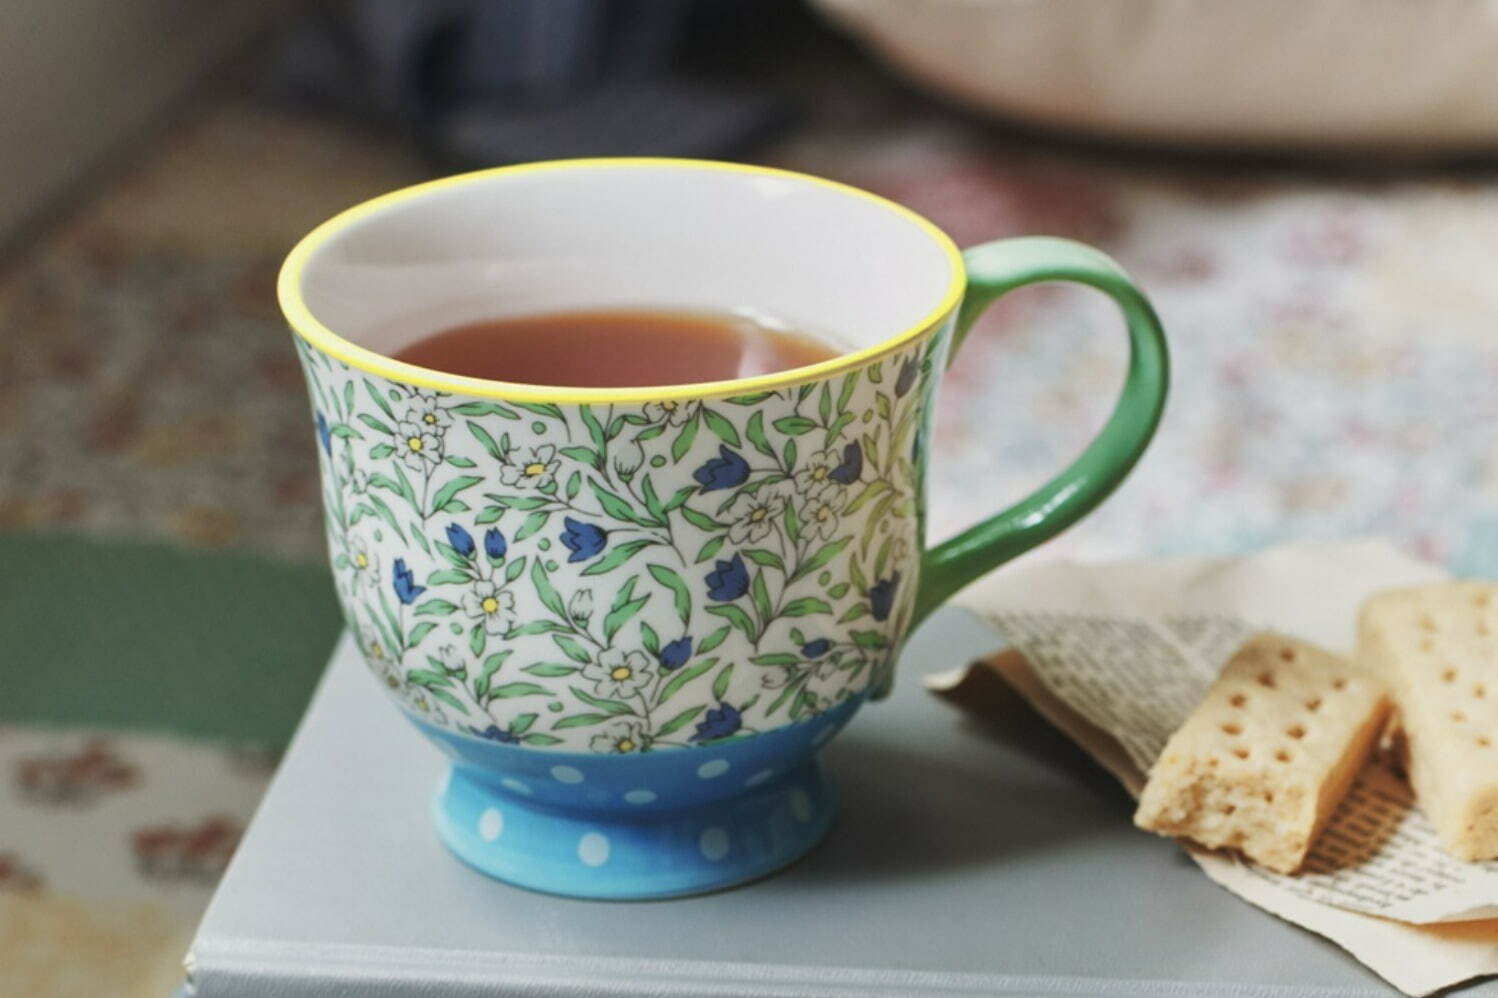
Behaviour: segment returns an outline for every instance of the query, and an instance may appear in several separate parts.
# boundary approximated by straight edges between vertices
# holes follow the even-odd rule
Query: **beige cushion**
[[[1218,146],[1299,147],[1359,146],[1419,150],[1482,146],[1498,141],[1498,3],[1471,0],[813,0],[835,20],[862,36],[891,63],[942,92],[1007,116],[1116,137]]]

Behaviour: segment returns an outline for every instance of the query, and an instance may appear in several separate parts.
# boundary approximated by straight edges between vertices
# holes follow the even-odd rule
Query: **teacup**
[[[572,160],[496,169],[411,187],[357,206],[317,228],[289,254],[278,284],[312,394],[332,566],[344,614],[369,667],[420,730],[452,759],[433,811],[440,836],[461,859],[495,877],[542,891],[605,899],[692,894],[756,878],[793,861],[827,832],[834,804],[815,755],[867,699],[885,691],[907,632],[961,586],[1083,517],[1121,481],[1152,437],[1167,391],[1167,351],[1156,315],[1122,270],[1095,249],[1051,237],[1002,240],[961,253],[938,228],[901,206],[843,184],[775,169],[679,159]],[[1113,298],[1125,316],[1132,353],[1123,394],[1107,426],[1077,461],[1028,499],[926,551],[923,481],[936,385],[969,325],[992,300],[1017,286],[1056,279],[1091,285]],[[415,338],[468,321],[589,307],[756,311],[840,343],[840,355],[812,366],[733,381],[637,389],[543,387],[458,377],[391,359]]]

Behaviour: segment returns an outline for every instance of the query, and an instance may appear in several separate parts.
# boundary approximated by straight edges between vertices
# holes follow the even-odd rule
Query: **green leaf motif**
[[[626,703],[599,698],[576,686],[568,687],[574,695],[584,703],[608,714],[617,715],[635,713],[634,709]]]
[[[724,416],[709,408],[703,406],[701,413],[709,429],[725,443],[734,447],[741,447],[741,439],[736,429]]]
[[[697,705],[679,713],[666,722],[654,733],[656,737],[663,738],[672,734],[689,724],[705,709],[705,705]]]
[[[416,646],[437,626],[435,622],[428,621],[416,625],[409,634],[406,640],[406,648],[412,648]]]
[[[376,460],[381,460],[389,457],[395,453],[395,447],[388,443],[382,443],[371,448],[369,454],[370,458]]]
[[[745,611],[733,604],[720,604],[716,605],[710,605],[706,608],[708,612],[725,618],[735,627],[741,631],[752,641],[757,637],[753,622]]]
[[[506,699],[527,696],[550,696],[551,692],[548,688],[532,683],[520,681],[501,685],[492,689],[489,695],[496,699]]]
[[[853,539],[851,535],[830,542],[824,545],[815,552],[803,563],[799,566],[792,576],[792,581],[798,580],[819,570],[833,560]]]
[[[547,511],[538,510],[529,514],[519,529],[515,531],[512,540],[517,543],[525,540],[539,531],[547,524],[551,514]]]
[[[590,481],[589,485],[606,513],[615,519],[645,525],[652,525],[656,522],[648,517],[638,513],[628,502],[603,487],[595,481]]]
[[[578,666],[559,663],[552,663],[542,662],[523,667],[522,671],[541,678],[557,678],[573,674],[578,671]]]
[[[821,599],[813,597],[803,597],[790,602],[781,611],[782,615],[788,617],[801,617],[832,612],[832,606]]]
[[[516,407],[523,409],[534,414],[548,417],[565,423],[565,417],[562,411],[556,404],[548,403],[515,402]]]
[[[360,421],[373,430],[392,436],[394,435],[394,429],[382,421],[372,415],[366,413],[362,413],[357,417]]]
[[[726,539],[726,536],[717,536],[704,543],[694,560],[694,563],[700,564],[716,555],[723,545]]]
[[[476,467],[476,462],[466,457],[455,454],[449,454],[445,460],[448,465],[462,469],[470,469]]]
[[[735,666],[731,663],[717,674],[712,686],[713,696],[720,702],[724,701]]]
[[[465,475],[457,477],[450,481],[440,489],[432,500],[431,507],[431,512],[436,512],[441,510],[456,496],[463,491],[483,481],[482,477]]]
[[[673,591],[676,610],[684,625],[689,624],[691,611],[691,595],[689,589],[678,573],[665,565],[649,564],[647,569],[655,580]]]
[[[656,705],[663,705],[673,697],[686,685],[710,670],[717,664],[717,658],[707,658],[696,663],[682,668],[675,673],[662,689]]]
[[[779,666],[796,665],[800,660],[796,655],[789,653],[770,653],[754,656],[750,658],[751,663],[762,666]]]
[[[487,641],[487,636],[482,624],[474,624],[470,633],[469,647],[471,652],[474,656],[482,655],[485,649]]]
[[[696,650],[698,654],[705,654],[721,645],[731,631],[731,627],[726,625],[712,632],[699,643]]]
[[[433,586],[466,582],[471,579],[468,573],[454,569],[439,569],[432,572],[426,577],[426,585]]]
[[[458,405],[452,408],[453,412],[464,416],[475,417],[489,415],[497,415],[504,419],[515,420],[521,419],[517,413],[507,407],[493,402],[475,401]]]
[[[873,649],[884,649],[889,647],[889,641],[884,635],[876,631],[868,630],[857,630],[850,632],[854,642],[858,647]]]
[[[802,435],[816,428],[818,424],[813,420],[807,417],[793,415],[779,418],[773,422],[773,426],[781,433],[792,436]]]
[[[505,576],[507,583],[513,582],[524,572],[527,559],[527,556],[523,556],[510,562],[506,567]]]
[[[382,395],[373,385],[368,379],[364,379],[362,383],[367,392],[370,397],[386,416],[392,419],[395,418],[392,408]]]
[[[775,455],[774,449],[769,442],[764,430],[764,411],[755,411],[746,425],[746,436],[757,451],[773,459]]]
[[[780,556],[771,551],[764,549],[747,549],[742,552],[747,559],[761,566],[772,567],[784,573],[785,567]]]
[[[648,622],[642,620],[640,627],[642,643],[648,652],[653,656],[658,655],[660,647],[658,634]]]
[[[629,601],[613,609],[604,619],[603,628],[606,641],[611,642],[618,630],[648,602],[649,594]]]
[[[489,455],[496,460],[504,460],[504,455],[498,444],[485,428],[479,424],[471,421],[466,421],[465,424],[471,434],[484,448]]]
[[[579,408],[582,420],[589,433],[590,437],[600,453],[605,449],[607,441],[604,429],[588,404],[582,404]]]
[[[680,462],[692,446],[696,437],[700,420],[700,413],[685,424],[674,439],[671,448],[673,462]]]
[[[551,746],[560,744],[562,740],[553,736],[546,734],[533,732],[527,734],[522,737],[522,741],[526,744],[540,746]]]
[[[645,548],[656,542],[643,539],[628,542],[618,545],[602,558],[596,561],[580,574],[586,576],[593,576],[603,574],[617,568]]]
[[[513,653],[513,650],[504,650],[490,655],[484,660],[480,678],[486,682],[497,672]]]
[[[509,728],[511,734],[518,735],[523,735],[532,727],[538,716],[536,713],[524,713],[516,716],[511,722]]]
[[[542,559],[538,557],[532,562],[531,577],[532,583],[538,595],[544,606],[559,618],[566,619],[565,606],[563,600],[551,582],[545,570]]]
[[[591,661],[591,657],[575,638],[565,633],[553,633],[552,638],[559,648],[571,659],[585,665]]]
[[[560,448],[560,453],[575,460],[586,464],[598,470],[602,470],[602,457],[600,452],[585,446],[575,445]]]
[[[711,532],[721,530],[724,525],[710,517],[684,504],[681,508],[681,513],[688,521],[701,530]]]
[[[754,573],[751,585],[751,596],[762,625],[767,626],[774,616],[769,597],[762,569]]]
[[[497,522],[502,516],[506,508],[498,505],[491,505],[485,507],[477,516],[475,520],[478,525],[488,525]]]
[[[605,713],[580,713],[561,718],[552,726],[552,730],[563,730],[580,727],[592,726],[610,720],[613,715]]]
[[[454,603],[438,598],[432,598],[418,605],[415,609],[415,614],[419,616],[448,616],[455,612],[458,608]]]

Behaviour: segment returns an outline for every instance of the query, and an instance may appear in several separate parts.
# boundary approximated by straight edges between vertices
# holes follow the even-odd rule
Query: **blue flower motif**
[[[897,376],[894,386],[894,390],[897,398],[903,398],[913,386],[919,369],[918,364],[913,356],[904,361]]]
[[[749,586],[748,572],[741,555],[736,553],[730,561],[715,560],[715,570],[706,575],[706,581],[709,587],[708,594],[711,599],[720,602],[730,602],[744,595]]]
[[[394,563],[393,572],[393,584],[395,592],[402,603],[408,605],[414,602],[427,588],[415,584],[412,571],[408,568],[403,558],[397,558]]]
[[[690,657],[692,652],[692,641],[690,637],[682,637],[668,643],[660,649],[658,658],[663,670],[672,671],[684,665]]]
[[[491,527],[484,533],[484,548],[487,555],[491,560],[497,560],[504,557],[507,551],[507,542],[499,528]]]
[[[720,444],[719,457],[710,459],[694,472],[693,477],[700,484],[702,492],[707,492],[737,487],[747,480],[749,473],[749,466],[743,457],[726,446]]]
[[[511,732],[492,724],[485,729],[481,730],[471,726],[467,729],[473,734],[479,737],[507,744],[516,744],[520,742],[520,738]]]
[[[457,523],[452,523],[446,529],[446,533],[449,543],[458,554],[465,558],[471,557],[475,551],[475,545],[472,537],[468,531]]]
[[[901,579],[901,573],[896,571],[888,578],[879,580],[870,588],[869,595],[870,610],[875,621],[883,621],[887,620],[891,611],[896,591]]]
[[[560,540],[572,552],[567,561],[573,563],[586,560],[599,554],[607,544],[607,531],[593,524],[583,522],[567,516],[564,520],[565,529]]]
[[[802,645],[801,651],[804,656],[809,659],[816,659],[826,654],[831,648],[832,642],[826,638],[818,638]]]
[[[716,709],[709,709],[703,720],[696,725],[696,733],[690,737],[688,741],[705,741],[727,737],[739,731],[742,725],[742,718],[740,710],[724,702]]]
[[[331,457],[331,430],[323,414],[319,411],[315,411],[315,421],[317,434],[325,454]]]
[[[863,468],[863,454],[860,442],[855,441],[845,445],[842,462],[826,476],[830,479],[842,485],[850,485],[857,481],[861,476]]]

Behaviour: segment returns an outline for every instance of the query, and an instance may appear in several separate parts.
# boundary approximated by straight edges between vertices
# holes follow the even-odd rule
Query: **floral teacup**
[[[288,257],[278,291],[299,346],[314,406],[331,558],[343,609],[368,665],[409,718],[453,760],[434,807],[446,845],[478,870],[527,887],[583,897],[636,898],[691,894],[755,878],[793,861],[826,832],[833,807],[814,755],[868,697],[884,691],[907,631],[962,585],[1083,517],[1117,485],[1148,444],[1162,409],[1168,374],[1164,338],[1150,306],[1118,267],[1094,249],[1053,238],[1010,239],[960,253],[939,229],[900,206],[841,184],[772,169],[706,162],[628,159],[557,162],[498,169],[417,186],[357,206],[316,229]],[[1090,284],[1113,298],[1126,316],[1132,353],[1124,395],[1102,434],[1068,470],[1018,505],[923,552],[923,482],[934,391],[951,352],[980,310],[1010,288],[1050,279]],[[823,336],[843,352],[812,366],[736,381],[639,389],[540,387],[448,375],[390,359],[415,338],[465,321],[583,307],[660,307],[723,312],[749,309]]]

